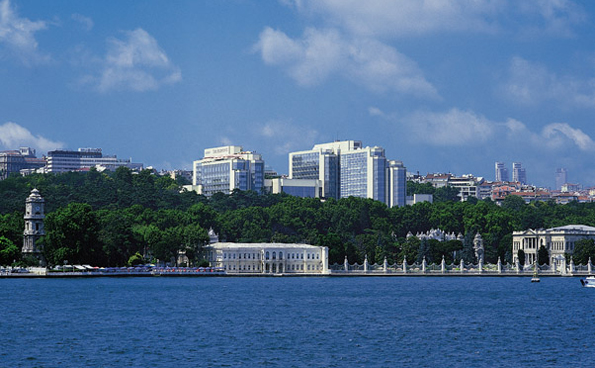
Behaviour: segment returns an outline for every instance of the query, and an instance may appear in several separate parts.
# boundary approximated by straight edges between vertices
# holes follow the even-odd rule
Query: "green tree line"
[[[222,240],[234,242],[300,242],[329,247],[329,263],[342,263],[346,256],[350,262],[362,263],[366,255],[371,263],[381,263],[386,256],[389,262],[416,261],[440,262],[443,255],[447,262],[457,262],[462,258],[467,262],[475,262],[472,246],[473,237],[478,233],[484,238],[485,261],[495,263],[499,257],[504,261],[511,261],[512,231],[575,224],[595,226],[595,203],[575,203],[559,206],[553,202],[539,202],[528,205],[519,197],[509,196],[500,207],[488,199],[459,202],[453,189],[443,190],[435,203],[421,203],[411,206],[389,208],[382,203],[370,199],[350,198],[325,200],[237,191],[229,195],[219,193],[209,198],[180,190],[180,183],[168,177],[154,175],[149,170],[135,173],[123,167],[111,173],[92,171],[85,173],[37,174],[25,177],[13,176],[0,182],[0,263],[9,264],[19,259],[22,242],[24,202],[32,189],[37,188],[46,201],[45,236],[43,240],[46,258],[50,264],[88,264],[106,266],[121,266],[158,260],[170,262],[182,250],[195,265],[201,258],[201,248],[208,240],[208,230],[212,227]],[[409,231],[414,234],[439,228],[448,233],[463,234],[465,240],[448,242],[426,241],[405,237]],[[416,184],[409,183],[410,187],[422,193],[430,190],[426,187],[416,188]],[[584,246],[587,255],[594,247]]]

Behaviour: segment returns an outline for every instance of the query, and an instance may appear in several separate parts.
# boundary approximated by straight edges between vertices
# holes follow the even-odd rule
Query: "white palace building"
[[[236,243],[215,241],[204,247],[205,257],[211,267],[222,267],[229,274],[329,274],[328,261],[328,248],[326,247],[303,244],[269,243]],[[211,229],[210,234],[212,240],[214,235]]]
[[[552,265],[554,260],[561,260],[566,253],[573,254],[575,246],[575,242],[582,239],[595,239],[595,227],[583,225],[568,225],[565,226],[547,229],[538,229],[536,230],[530,229],[523,231],[517,231],[513,232],[513,263],[518,259],[518,250],[523,250],[525,254],[527,264],[531,264],[536,261],[539,248],[543,246],[548,250],[550,263]]]

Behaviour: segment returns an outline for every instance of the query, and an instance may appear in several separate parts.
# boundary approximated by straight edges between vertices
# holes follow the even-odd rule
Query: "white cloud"
[[[315,142],[319,135],[316,130],[307,128],[303,126],[299,126],[295,125],[290,121],[273,120],[261,125],[257,129],[258,138],[265,138],[265,144],[268,148],[273,150],[276,155],[285,155],[292,151],[306,149],[303,147],[310,147]]]
[[[144,30],[140,28],[133,31],[123,32],[125,36],[124,40],[114,38],[108,39],[108,52],[100,64],[102,69],[98,75],[88,75],[82,78],[82,82],[94,84],[100,92],[106,92],[112,90],[125,90],[142,91],[155,90],[164,85],[178,82],[182,79],[180,69],[171,62],[164,51],[160,48],[156,40]]]
[[[318,131],[304,125],[296,125],[290,120],[277,119],[261,123],[250,124],[239,130],[235,127],[221,128],[226,130],[226,135],[218,137],[218,141],[223,145],[239,145],[248,150],[255,150],[261,153],[266,152],[273,153],[277,156],[283,156],[293,151],[302,150],[309,148],[315,144],[319,137]]]
[[[16,149],[21,146],[29,146],[45,152],[50,150],[62,148],[63,144],[59,142],[52,141],[39,135],[34,135],[27,129],[13,122],[7,122],[0,126],[0,143],[5,149],[9,150]]]
[[[472,144],[481,144],[491,137],[494,131],[493,123],[485,118],[470,111],[464,111],[454,108],[444,113],[422,112],[416,112],[403,120],[418,141],[438,146],[454,146]]]
[[[38,51],[38,44],[34,36],[35,32],[48,28],[46,22],[42,21],[32,21],[26,18],[20,18],[13,7],[11,5],[9,0],[4,0],[0,2],[0,47],[4,44],[10,55],[19,59],[26,64],[45,62],[49,60],[49,56]]]
[[[572,142],[582,151],[586,152],[595,150],[595,143],[589,136],[579,129],[573,128],[566,123],[553,123],[543,127],[542,136],[550,142],[554,142],[556,146],[565,146],[563,140],[566,139]]]
[[[464,111],[454,108],[444,112],[428,112],[420,111],[400,119],[392,115],[388,115],[376,109],[370,109],[370,115],[400,122],[414,141],[434,146],[477,146],[489,143],[492,148],[498,148],[526,146],[536,151],[549,150],[570,150],[578,148],[580,151],[587,152],[595,151],[595,143],[591,137],[578,128],[574,128],[567,123],[550,123],[544,126],[540,132],[533,132],[523,123],[514,119],[508,119],[504,122],[492,121],[471,111]]]
[[[88,17],[84,16],[80,14],[72,14],[71,19],[72,19],[80,24],[86,31],[90,31],[94,26],[94,23],[92,19]]]
[[[261,33],[259,40],[254,49],[260,53],[265,64],[286,68],[289,75],[301,85],[308,86],[319,84],[335,73],[371,90],[381,92],[392,92],[414,95],[420,97],[438,98],[436,90],[424,77],[421,71],[414,62],[391,47],[371,39],[346,39],[337,31],[332,29],[322,30],[311,28],[306,29],[302,38],[297,40],[292,39],[283,32],[266,27]]]
[[[518,29],[521,33],[536,32],[552,34],[569,35],[571,26],[585,19],[582,9],[570,0],[542,0],[528,1],[506,0],[402,0],[398,1],[390,0],[281,0],[302,14],[312,17],[321,16],[328,23],[347,30],[356,35],[388,37],[417,35],[444,32],[476,32],[491,33]],[[520,18],[516,24],[511,22]]]
[[[590,108],[595,107],[595,78],[586,79],[582,79],[570,76],[560,76],[550,71],[544,66],[536,63],[532,63],[520,57],[514,57],[511,61],[508,78],[499,90],[503,97],[509,99],[518,104],[525,105],[536,105],[547,102],[556,102],[568,107],[586,107]]]

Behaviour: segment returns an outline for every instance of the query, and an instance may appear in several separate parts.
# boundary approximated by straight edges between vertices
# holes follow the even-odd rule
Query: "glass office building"
[[[339,141],[335,142],[315,145],[312,150],[289,153],[289,178],[294,179],[319,179],[322,183],[322,191],[325,198],[341,198],[354,197],[369,198],[380,201],[390,206],[397,205],[405,205],[406,170],[402,163],[400,167],[389,167],[383,147],[363,147],[361,141]],[[399,182],[393,183],[393,179]]]
[[[293,179],[301,179],[320,180],[322,183],[322,197],[339,199],[339,160],[337,155],[330,150],[324,149],[315,149],[317,150],[289,153],[289,162],[289,177]]]
[[[241,146],[226,146],[222,147],[212,148],[204,150],[204,158],[193,162],[193,185],[198,188],[198,193],[207,196],[211,196],[215,193],[219,192],[230,194],[234,189],[247,190],[252,190],[259,193],[263,190],[264,182],[264,162],[259,154],[243,150]]]

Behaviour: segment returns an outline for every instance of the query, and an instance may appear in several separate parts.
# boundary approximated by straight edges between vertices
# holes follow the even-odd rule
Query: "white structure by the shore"
[[[303,244],[267,243],[243,243],[215,242],[204,247],[205,256],[211,267],[222,267],[229,274],[329,274],[328,261],[328,248],[326,247]]]
[[[518,259],[518,251],[523,250],[525,254],[527,264],[531,264],[537,260],[537,255],[540,247],[543,246],[548,251],[551,265],[556,261],[563,261],[565,258],[565,254],[573,254],[575,246],[575,242],[582,239],[595,239],[595,227],[580,225],[568,225],[565,226],[547,229],[538,229],[536,230],[530,229],[523,231],[517,231],[513,232],[513,263]]]

